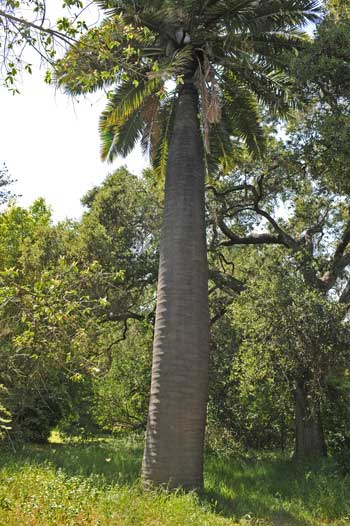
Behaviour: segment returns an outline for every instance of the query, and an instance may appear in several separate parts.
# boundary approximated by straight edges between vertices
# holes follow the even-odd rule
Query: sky
[[[44,83],[45,67],[39,69],[39,60],[29,55],[28,61],[34,63],[33,75],[23,74],[19,87],[20,95],[13,95],[0,85],[0,166],[5,163],[12,178],[17,180],[13,188],[16,194],[21,194],[17,201],[22,206],[29,206],[37,197],[43,197],[52,208],[54,221],[68,218],[80,218],[83,209],[80,203],[81,197],[92,187],[101,183],[105,177],[119,166],[126,165],[134,173],[138,174],[149,164],[143,156],[139,147],[126,159],[117,159],[112,165],[100,162],[100,141],[98,131],[98,123],[99,117],[106,103],[106,97],[102,92],[86,97],[79,97],[78,102],[55,88]],[[47,23],[54,21],[63,14],[60,8],[61,2],[51,1],[47,3]],[[92,25],[101,20],[96,5],[84,12],[84,19]],[[31,10],[22,14],[29,18]]]
[[[82,211],[80,199],[88,189],[102,182],[106,175],[119,166],[126,164],[133,173],[140,173],[147,163],[139,148],[125,159],[119,158],[112,165],[100,162],[100,142],[98,132],[98,118],[106,103],[104,93],[95,94],[85,98],[80,98],[78,103],[68,96],[45,84],[43,80],[44,71],[35,71],[32,76],[26,75],[19,87],[21,94],[13,95],[0,87],[0,164],[6,163],[10,174],[17,182],[14,186],[14,191],[22,196],[17,200],[20,205],[27,206],[38,197],[44,197],[53,210],[53,216],[56,221],[66,218],[78,218]]]

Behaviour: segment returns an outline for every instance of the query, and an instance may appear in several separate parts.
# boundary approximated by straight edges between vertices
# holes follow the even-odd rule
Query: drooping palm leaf
[[[250,151],[258,155],[263,151],[265,145],[265,141],[260,119],[258,102],[255,95],[230,74],[229,79],[225,86],[224,93],[226,118],[231,124],[232,135],[242,138],[247,145]]]
[[[150,155],[152,163],[159,177],[164,178],[166,170],[169,150],[169,146],[174,125],[175,111],[177,100],[171,96],[164,100],[161,106],[158,117],[158,124],[157,135],[153,137],[151,142]]]
[[[101,117],[100,122],[100,132],[102,144],[101,154],[103,159],[111,161],[118,155],[126,156],[134,147],[137,141],[142,135],[143,128],[145,127],[145,119],[142,113],[149,102],[151,96],[155,94],[163,82],[159,79],[148,80],[146,79],[136,85],[130,80],[122,82],[116,89]]]
[[[215,2],[205,10],[204,14],[207,24],[225,25],[228,30],[235,31],[241,31],[257,33],[262,32],[278,32],[284,29],[292,30],[303,26],[307,23],[316,22],[319,16],[320,2],[316,0],[223,0],[225,1]]]
[[[66,67],[61,80],[73,93],[116,83],[114,94],[101,118],[100,127],[103,146],[102,153],[104,158],[113,159],[117,154],[126,155],[140,139],[144,150],[148,152],[153,163],[162,172],[165,166],[172,127],[171,123],[177,88],[161,101],[158,93],[167,80],[177,80],[197,68],[198,87],[201,101],[203,138],[206,146],[208,168],[228,159],[237,138],[245,142],[250,150],[258,155],[263,151],[264,140],[259,119],[259,111],[262,106],[283,116],[294,103],[290,93],[289,73],[284,54],[305,45],[305,36],[299,30],[303,25],[316,20],[321,2],[311,0],[94,0],[109,16],[97,32],[100,46],[109,45],[112,52],[101,53],[99,49],[85,49],[85,54],[77,47],[71,51],[73,68]],[[80,47],[89,47],[89,37]],[[128,45],[135,50],[128,56]],[[109,77],[106,71],[109,66],[113,72]]]

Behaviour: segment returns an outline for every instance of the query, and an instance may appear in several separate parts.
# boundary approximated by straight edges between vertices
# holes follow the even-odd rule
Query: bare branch
[[[112,312],[109,313],[108,317],[108,321],[126,321],[130,319],[134,319],[140,321],[144,321],[145,317],[142,315],[128,311],[126,311],[126,312],[118,314],[116,314]]]
[[[298,241],[293,238],[280,227],[277,222],[269,213],[264,210],[260,208],[258,203],[260,199],[256,203],[254,208],[257,213],[268,221],[275,231],[280,238],[283,242],[278,244],[282,244],[294,251],[298,251],[300,249],[300,245]]]
[[[245,286],[243,282],[234,277],[213,269],[209,269],[209,278],[220,288],[225,290],[229,289],[233,291],[237,294],[239,294],[245,290]]]
[[[113,359],[112,351],[113,347],[126,340],[128,328],[127,318],[124,321],[124,326],[123,330],[122,337],[112,342],[103,353],[105,355],[106,359],[104,366],[98,375],[102,376],[106,375],[109,371],[110,370],[112,365]]]
[[[346,304],[350,302],[350,280],[349,278],[341,294],[339,299],[339,303]]]
[[[334,261],[337,262],[341,260],[348,245],[350,241],[350,219],[349,219],[346,225],[341,239],[335,251],[334,257]],[[349,209],[349,216],[350,214],[350,207]]]
[[[219,246],[244,245],[276,244],[286,245],[283,238],[280,234],[274,235],[276,234],[265,233],[257,234],[253,234],[246,236],[240,236],[234,233],[226,224],[222,218],[218,223],[218,226],[225,236],[229,238],[229,240],[221,242]]]
[[[65,34],[57,30],[51,28],[45,27],[41,24],[40,25],[25,19],[18,17],[0,9],[0,16],[11,22],[15,25],[16,29],[19,30],[15,23],[18,23],[22,25],[36,30],[42,33],[46,33],[47,34],[63,41],[68,44],[72,44],[74,42],[79,42],[72,37]]]

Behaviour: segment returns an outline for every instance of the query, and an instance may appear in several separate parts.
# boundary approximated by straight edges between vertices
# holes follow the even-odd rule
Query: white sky
[[[42,81],[43,71],[26,77],[20,88],[21,94],[14,96],[0,87],[0,164],[5,162],[12,177],[17,180],[14,190],[23,196],[17,200],[22,206],[28,206],[36,197],[43,196],[52,207],[55,220],[79,217],[82,210],[80,200],[84,193],[94,185],[101,183],[105,176],[118,166],[126,164],[132,172],[138,173],[148,164],[138,149],[126,159],[119,159],[111,166],[100,161],[100,142],[98,132],[98,118],[106,103],[104,95],[98,94],[79,99],[78,104],[66,95],[56,91],[52,86],[48,86]]]
[[[55,220],[80,217],[82,210],[80,200],[84,193],[93,186],[102,182],[106,175],[119,166],[126,164],[132,173],[140,173],[147,163],[138,147],[127,159],[120,159],[108,165],[100,161],[100,142],[98,132],[98,118],[106,103],[106,99],[103,93],[95,94],[86,98],[80,97],[78,103],[68,96],[43,82],[45,68],[39,70],[37,66],[33,66],[33,75],[24,74],[22,83],[18,86],[21,94],[14,96],[0,85],[0,166],[6,162],[10,175],[18,181],[14,186],[14,191],[23,196],[18,199],[19,204],[27,206],[39,197],[43,197],[52,208]],[[61,2],[49,0],[48,4],[53,21],[57,18]],[[99,19],[95,11],[87,14],[92,23]],[[38,60],[33,60],[34,64],[38,64]]]

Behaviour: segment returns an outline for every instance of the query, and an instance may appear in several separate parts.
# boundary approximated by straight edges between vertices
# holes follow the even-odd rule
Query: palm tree
[[[260,155],[264,147],[264,138],[259,118],[259,108],[263,106],[271,111],[282,113],[288,110],[288,79],[284,54],[300,46],[304,38],[296,29],[318,17],[318,1],[309,0],[98,0],[100,7],[108,11],[108,18],[100,27],[89,32],[58,65],[58,80],[70,91],[76,93],[92,90],[103,85],[114,85],[107,108],[101,118],[102,157],[107,160],[130,153],[139,139],[159,173],[166,172],[164,213],[161,243],[150,406],[142,473],[145,483],[165,484],[171,487],[200,488],[203,481],[203,450],[208,384],[209,328],[204,190],[206,172],[229,163],[237,142],[243,140],[254,154]]]

